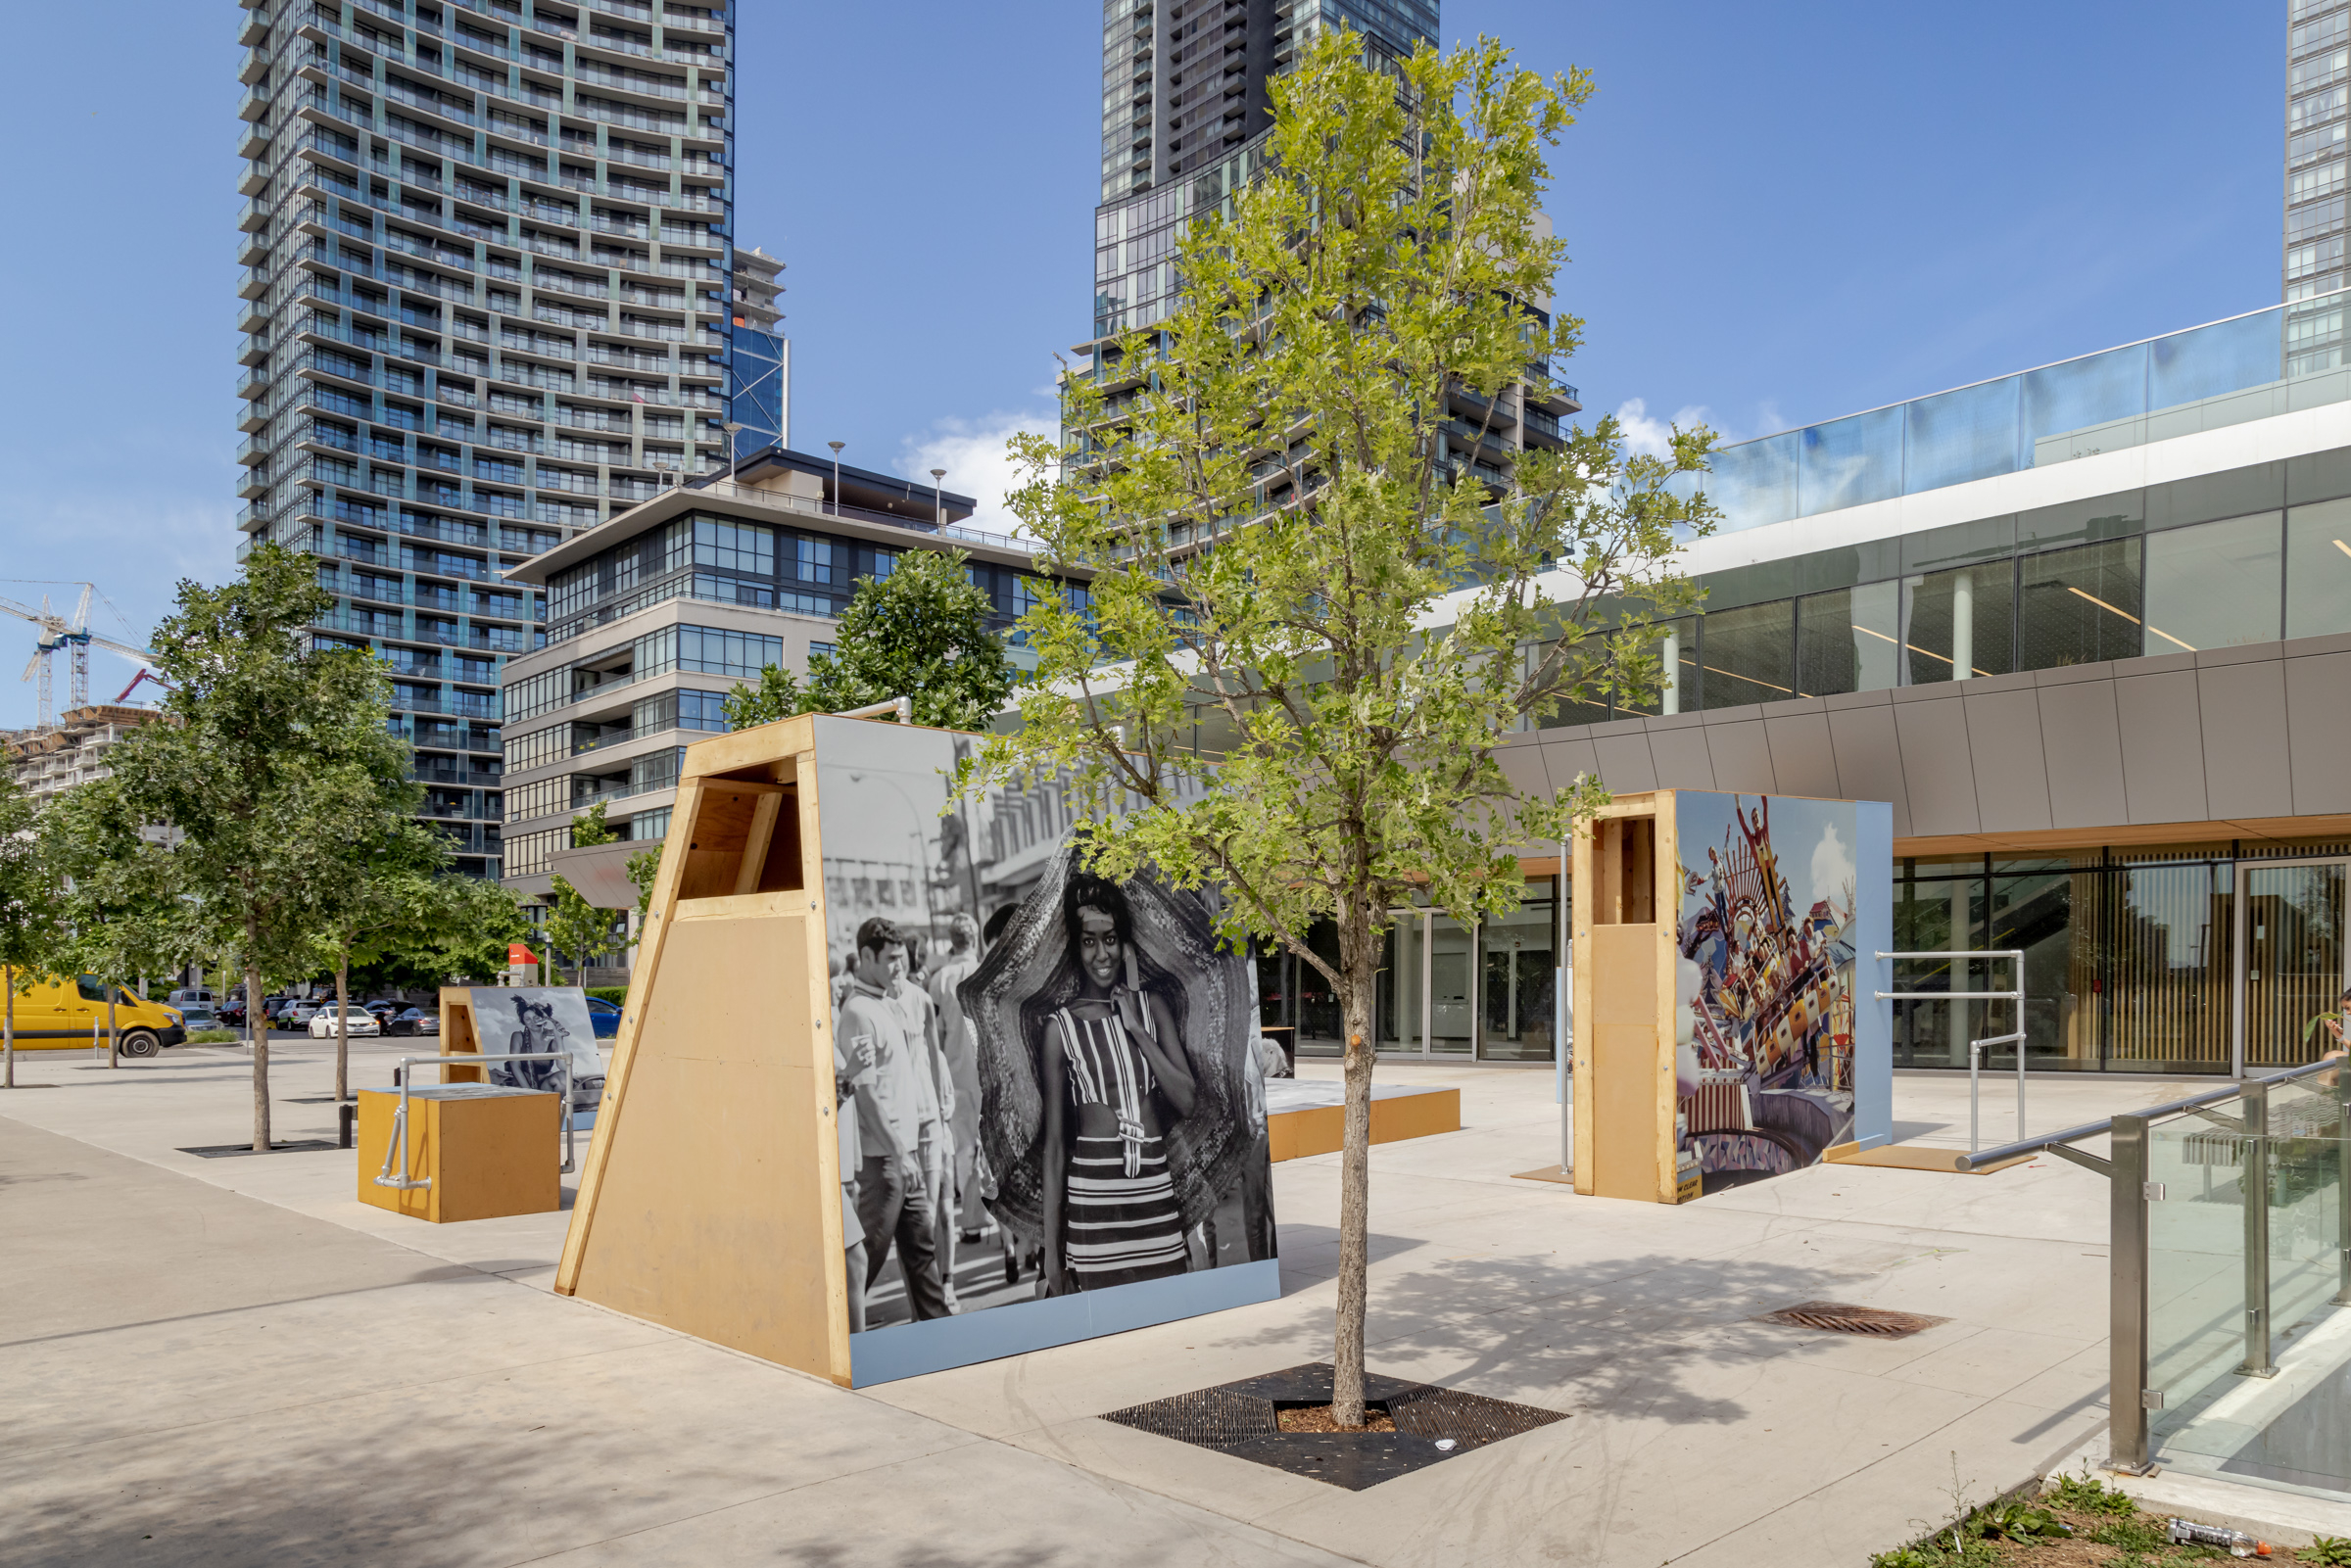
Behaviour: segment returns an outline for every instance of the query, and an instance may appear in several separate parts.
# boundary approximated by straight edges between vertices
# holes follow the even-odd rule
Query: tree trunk
[[[14,989],[13,969],[0,965],[0,1064],[4,1064],[4,1087],[11,1089],[15,1088],[14,1071]]]
[[[1342,964],[1347,981],[1341,1000],[1347,1042],[1344,1060],[1344,1116],[1339,1228],[1340,1249],[1334,1341],[1332,1420],[1340,1428],[1361,1428],[1365,1421],[1365,1342],[1367,1295],[1368,1137],[1375,1046],[1370,1013],[1378,958],[1377,933],[1363,931],[1351,942],[1342,937]]]
[[[109,1039],[110,1069],[120,1068],[119,1035],[117,1009],[117,984],[110,979],[102,982],[107,986],[107,1027]]]
[[[260,1154],[270,1151],[270,1105],[268,1089],[268,1041],[265,1022],[260,1017],[261,977],[257,968],[249,964],[245,969],[251,1052],[253,1060],[254,1120],[253,1149]]]
[[[341,956],[337,973],[336,1082],[335,1095],[338,1104],[350,1098],[348,1086],[348,992],[349,951],[347,947]]]

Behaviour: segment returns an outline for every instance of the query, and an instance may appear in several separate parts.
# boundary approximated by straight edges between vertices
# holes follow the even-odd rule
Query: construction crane
[[[88,631],[88,611],[95,584],[78,583],[81,593],[72,617],[57,613],[44,594],[39,610],[0,597],[0,610],[34,623],[42,633],[22,679],[39,679],[37,729],[46,730],[56,726],[53,668],[55,655],[64,650],[70,658],[69,689],[71,709],[85,706],[89,703],[89,648],[95,644],[149,666],[156,656],[152,651],[98,636]]]

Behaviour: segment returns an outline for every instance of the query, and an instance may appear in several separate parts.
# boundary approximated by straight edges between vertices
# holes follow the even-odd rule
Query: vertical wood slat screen
[[[2344,978],[2343,927],[2345,880],[2341,866],[2253,867],[2248,872],[2245,1059],[2247,1067],[2293,1067],[2315,1060],[2334,1043],[2323,1030],[2307,1038],[2313,1019],[2334,1009]]]
[[[2106,877],[2100,926],[2105,935],[2106,986],[2109,997],[2106,1060],[2184,1067],[2226,1067],[2230,1061],[2228,978],[2231,959],[2231,869],[2226,865],[2130,867]]]

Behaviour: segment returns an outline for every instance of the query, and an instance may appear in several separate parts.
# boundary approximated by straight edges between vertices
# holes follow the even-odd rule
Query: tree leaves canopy
[[[989,628],[993,604],[968,575],[968,555],[960,550],[911,549],[899,554],[888,576],[860,578],[839,627],[835,651],[811,656],[805,687],[777,666],[766,666],[757,689],[737,686],[724,703],[731,728],[739,730],[806,712],[835,712],[910,696],[915,724],[972,731],[983,728],[1002,709],[1014,684],[1013,670],[1001,636]]]
[[[1276,938],[1365,1007],[1389,908],[1425,899],[1464,922],[1509,911],[1520,897],[1519,851],[1548,847],[1605,798],[1595,781],[1522,797],[1496,760],[1497,741],[1571,706],[1653,699],[1659,680],[1653,622],[1690,608],[1696,592],[1673,567],[1679,539],[1709,527],[1713,509],[1667,487],[1674,474],[1703,466],[1710,434],[1676,431],[1668,457],[1631,454],[1613,418],[1525,445],[1508,486],[1489,486],[1461,452],[1523,401],[1555,393],[1548,360],[1578,347],[1581,321],[1536,314],[1565,255],[1539,215],[1551,148],[1592,91],[1584,72],[1547,77],[1521,68],[1493,40],[1382,68],[1347,33],[1326,33],[1273,86],[1271,167],[1223,212],[1194,217],[1177,250],[1183,295],[1170,321],[1098,349],[1095,372],[1069,380],[1067,449],[1033,436],[1012,444],[1028,481],[1012,499],[1047,569],[1092,579],[1088,597],[1053,596],[1021,623],[1040,661],[1016,733],[989,738],[966,784],[1061,775],[1075,785],[1095,864],[1114,877],[1149,861],[1179,881],[1222,885],[1226,935]],[[1306,945],[1308,927],[1325,917],[1340,924],[1337,963]]]

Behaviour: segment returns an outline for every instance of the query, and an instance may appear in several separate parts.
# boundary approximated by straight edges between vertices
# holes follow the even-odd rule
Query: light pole
[[[936,467],[929,470],[935,482],[935,499],[936,525],[943,530],[944,523],[942,487],[944,468]]]
[[[727,435],[730,456],[729,469],[730,491],[734,489],[740,466],[740,434],[745,427],[743,423],[730,421],[722,423],[721,430]]]
[[[826,443],[833,451],[834,461],[834,479],[833,501],[836,509],[834,515],[840,515],[840,454],[846,443],[837,440]]]

